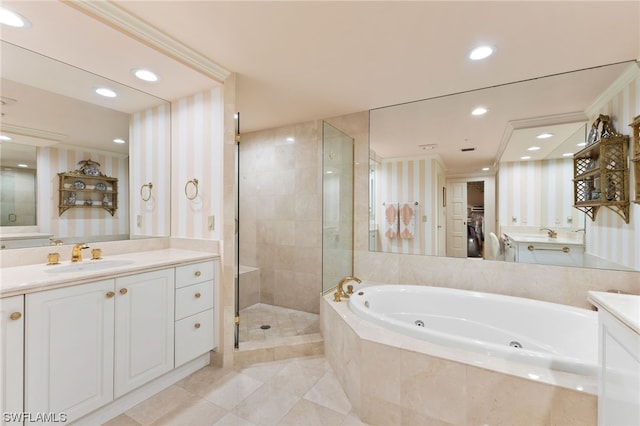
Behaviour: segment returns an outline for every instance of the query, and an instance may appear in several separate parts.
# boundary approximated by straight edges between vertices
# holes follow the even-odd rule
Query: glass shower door
[[[323,229],[322,268],[323,294],[336,286],[339,280],[346,276],[353,275],[353,243],[354,163],[354,140],[342,131],[323,121]]]

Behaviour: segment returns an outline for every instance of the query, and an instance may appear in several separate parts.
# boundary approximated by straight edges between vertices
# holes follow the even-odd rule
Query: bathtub
[[[375,285],[358,289],[349,299],[349,309],[362,319],[395,332],[436,344],[499,358],[509,361],[541,367],[551,370],[593,377],[597,375],[598,352],[597,339],[597,313],[589,310],[551,303],[515,297],[438,287],[405,285]]]

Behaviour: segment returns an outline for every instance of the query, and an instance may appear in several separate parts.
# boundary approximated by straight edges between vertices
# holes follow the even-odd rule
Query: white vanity
[[[25,418],[3,418],[2,423],[14,424],[49,423],[82,419],[88,423],[101,423],[209,363],[209,352],[218,346],[219,259],[210,253],[173,249],[164,249],[109,257],[99,260],[85,260],[81,263],[64,262],[60,265],[29,265],[1,269],[0,298],[1,356],[0,413],[29,413]]]
[[[551,237],[545,234],[520,233],[510,231],[504,233],[505,253],[505,260],[523,263],[530,263],[569,266],[583,266],[585,246],[583,240],[583,234],[573,237],[559,235],[556,237]]]
[[[598,308],[599,336],[599,361],[600,367],[598,393],[598,424],[603,426],[622,425],[640,425],[640,296],[590,291],[588,299]]]

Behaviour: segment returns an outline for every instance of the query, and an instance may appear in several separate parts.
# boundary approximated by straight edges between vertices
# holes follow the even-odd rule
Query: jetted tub
[[[594,377],[597,373],[598,352],[597,339],[597,312],[558,304],[515,297],[446,288],[410,285],[374,285],[357,290],[349,299],[349,307],[358,316],[382,327],[416,338],[438,344],[481,353],[511,361],[526,363],[560,371]]]

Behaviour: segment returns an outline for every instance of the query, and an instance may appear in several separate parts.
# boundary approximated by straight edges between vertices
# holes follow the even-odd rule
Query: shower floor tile
[[[290,309],[266,304],[259,303],[248,307],[240,311],[240,315],[239,338],[240,342],[250,342],[275,340],[284,337],[296,336],[319,333],[319,315]]]

